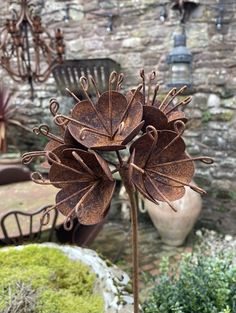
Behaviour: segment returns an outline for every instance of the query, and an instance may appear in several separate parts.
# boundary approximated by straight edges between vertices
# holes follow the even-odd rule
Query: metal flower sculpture
[[[153,92],[150,92],[152,88],[152,84],[155,80],[157,74],[153,71],[149,76],[148,81],[148,86],[146,89],[146,79],[145,75],[144,70],[140,70],[140,75],[142,79],[142,91],[137,95],[143,104],[143,116],[145,123],[144,127],[151,125],[155,127],[156,129],[161,130],[167,129],[174,130],[174,125],[175,121],[180,120],[186,123],[187,119],[183,111],[178,111],[178,108],[186,105],[191,102],[191,97],[189,96],[174,104],[174,100],[186,90],[186,86],[184,86],[178,90],[176,88],[172,88],[161,102],[156,99],[159,88],[158,84],[155,85]],[[151,93],[153,94],[151,98]]]
[[[144,71],[141,71],[142,83],[134,90],[130,90],[125,95],[120,91],[124,74],[111,73],[109,81],[109,91],[100,94],[95,81],[92,77],[79,79],[85,96],[84,100],[78,99],[73,93],[69,91],[76,101],[75,105],[68,116],[59,113],[59,105],[54,98],[50,103],[50,109],[55,123],[58,127],[58,135],[52,134],[46,124],[34,129],[35,133],[47,136],[50,140],[43,151],[30,152],[23,155],[23,163],[29,163],[36,157],[44,157],[49,170],[49,174],[47,179],[37,172],[32,174],[32,179],[38,184],[51,184],[60,189],[56,197],[56,203],[51,209],[56,207],[65,217],[65,227],[70,230],[76,217],[82,225],[92,225],[100,222],[107,214],[115,187],[114,173],[119,172],[131,203],[132,242],[133,250],[133,277],[134,309],[135,313],[139,312],[138,297],[138,242],[137,209],[134,194],[136,190],[153,202],[165,201],[175,210],[170,202],[180,198],[185,194],[185,186],[188,186],[197,192],[204,193],[202,189],[190,184],[194,171],[194,161],[199,160],[210,165],[213,161],[210,157],[199,157],[191,158],[186,152],[186,147],[182,137],[187,119],[183,113],[175,110],[180,106],[186,104],[192,100],[188,97],[176,104],[171,104],[174,98],[183,92],[184,87],[177,91],[175,88],[171,90],[162,102],[157,102],[156,97],[159,86],[157,85],[152,93],[151,83],[155,78],[155,71],[149,75],[148,88],[146,92]],[[110,162],[104,159],[103,151],[115,153],[118,162]],[[97,100],[91,99],[88,93],[89,87],[89,81],[94,86]],[[128,158],[123,158],[119,150],[129,148],[130,154]],[[43,216],[48,220],[50,210]],[[114,170],[109,169],[111,164]]]

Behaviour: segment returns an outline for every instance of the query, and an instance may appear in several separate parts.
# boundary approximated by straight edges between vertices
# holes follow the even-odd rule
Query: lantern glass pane
[[[189,63],[174,63],[170,65],[170,80],[171,84],[187,84],[191,83],[191,71]]]

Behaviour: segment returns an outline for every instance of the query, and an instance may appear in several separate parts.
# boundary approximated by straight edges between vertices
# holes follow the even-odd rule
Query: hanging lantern
[[[185,84],[188,88],[191,88],[192,84],[192,65],[191,67],[192,59],[192,54],[188,48],[186,46],[186,36],[184,32],[180,33],[182,34],[176,34],[174,37],[174,47],[169,54],[167,58],[167,62],[169,65],[169,80],[167,86],[170,87],[181,87]]]

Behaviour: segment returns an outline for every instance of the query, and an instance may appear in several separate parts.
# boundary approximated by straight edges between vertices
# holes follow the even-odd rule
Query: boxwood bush
[[[150,296],[144,304],[143,309],[145,313],[236,313],[236,266],[231,255],[207,256],[202,255],[198,256],[184,255],[178,267],[171,266],[168,259],[163,259],[161,263],[161,273],[156,285],[153,290]]]

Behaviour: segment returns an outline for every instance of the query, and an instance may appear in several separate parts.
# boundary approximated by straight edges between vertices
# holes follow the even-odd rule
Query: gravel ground
[[[236,236],[228,235],[224,235],[212,230],[203,229],[201,230],[197,230],[196,233],[196,240],[193,249],[193,251],[206,254],[206,255],[210,255],[212,256],[222,254],[232,254],[234,258],[235,263],[236,261]]]

